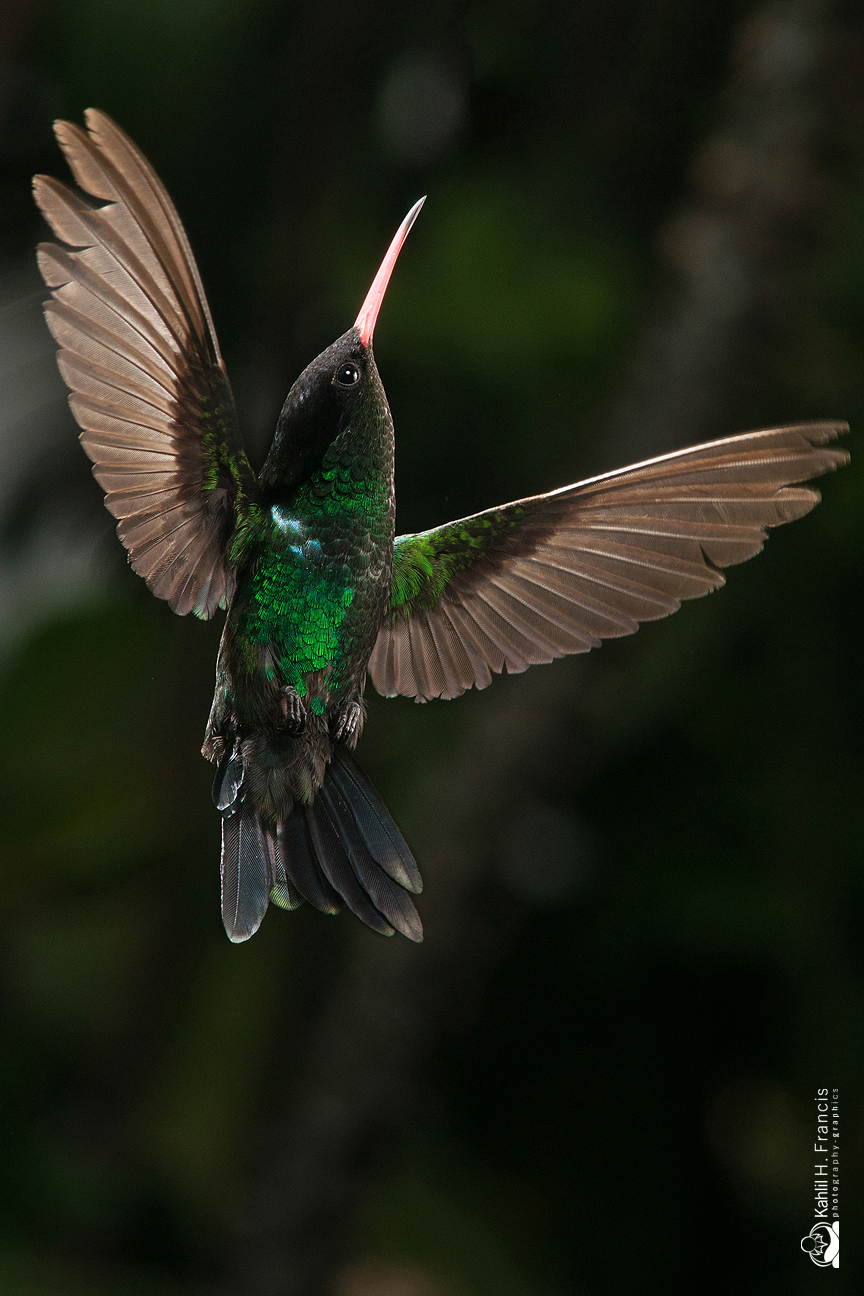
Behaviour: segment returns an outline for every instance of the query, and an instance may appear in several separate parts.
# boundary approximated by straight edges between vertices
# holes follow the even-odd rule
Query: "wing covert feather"
[[[54,125],[58,141],[81,188],[102,206],[94,206],[53,177],[35,177],[35,197],[54,234],[66,245],[42,244],[38,263],[52,295],[45,308],[47,323],[60,347],[58,362],[87,453],[134,569],[178,612],[208,617],[231,596],[231,575],[224,556],[238,517],[258,489],[241,445],[234,404],[200,277],[180,219],[158,177],[130,139],[103,113],[90,109],[85,115],[87,131],[62,120]]]
[[[847,428],[844,423],[824,422],[752,432],[679,451],[543,495],[525,499],[396,541],[391,605],[370,659],[369,670],[376,689],[387,696],[401,694],[423,700],[456,697],[470,687],[485,688],[498,671],[518,673],[533,664],[596,647],[603,639],[631,634],[641,622],[667,616],[685,599],[702,596],[725,583],[720,568],[744,561],[761,550],[768,529],[804,515],[819,501],[818,491],[798,484],[841,465],[849,456],[831,443]]]

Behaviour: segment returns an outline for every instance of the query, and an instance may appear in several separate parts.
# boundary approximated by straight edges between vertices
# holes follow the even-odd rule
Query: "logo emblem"
[[[839,1268],[839,1220],[831,1224],[823,1223],[818,1223],[811,1229],[810,1233],[801,1240],[801,1248],[810,1255],[811,1261],[819,1267],[832,1267]]]

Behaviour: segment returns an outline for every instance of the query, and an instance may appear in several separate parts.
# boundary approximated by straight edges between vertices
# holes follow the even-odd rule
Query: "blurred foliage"
[[[823,1280],[798,1250],[811,1213],[812,1093],[822,1084],[841,1088],[844,1220],[860,1219],[862,942],[862,471],[859,465],[824,483],[824,505],[730,578],[728,590],[599,653],[588,676],[571,669],[578,724],[526,790],[526,828],[501,850],[516,930],[470,1022],[460,1022],[435,1051],[411,1132],[383,1163],[356,1223],[356,1255],[405,1267],[446,1294],[811,1292]],[[33,169],[63,173],[49,121],[96,104],[116,116],[151,158],[178,204],[196,249],[251,443],[259,461],[292,376],[351,321],[393,227],[420,192],[430,196],[391,286],[375,345],[397,425],[399,526],[410,530],[607,467],[599,415],[620,381],[657,287],[656,233],[683,191],[693,147],[721,112],[731,33],[747,5],[648,0],[315,4],[310,0],[9,1],[0,124],[1,258],[15,272],[42,233],[25,193]],[[273,912],[249,946],[230,948],[218,923],[218,825],[199,751],[219,629],[178,621],[125,569],[68,421],[38,462],[42,511],[70,505],[99,536],[93,586],[30,624],[25,605],[3,629],[2,851],[0,1290],[20,1296],[146,1296],[203,1290],[216,1279],[269,1123],[302,1079],[304,1045],[325,995],[370,935],[351,919]],[[762,421],[864,416],[864,156],[861,152],[864,28],[840,12],[824,163],[830,194],[820,256],[802,289],[785,348],[730,431]],[[473,695],[450,707],[371,700],[365,760],[398,818],[487,698]],[[437,133],[398,111],[419,65],[445,123]],[[521,880],[540,829],[551,871],[541,883]],[[29,543],[26,518],[7,542],[19,559]],[[425,824],[409,823],[421,865]]]

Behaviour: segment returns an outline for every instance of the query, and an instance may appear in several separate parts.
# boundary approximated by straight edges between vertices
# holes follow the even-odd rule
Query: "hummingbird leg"
[[[365,709],[361,700],[353,700],[346,704],[337,718],[332,734],[334,741],[339,742],[344,742],[353,748],[359,738],[365,719]]]
[[[291,734],[300,734],[306,726],[308,715],[306,707],[298,692],[291,686],[287,686],[282,690],[281,707],[284,729]]]

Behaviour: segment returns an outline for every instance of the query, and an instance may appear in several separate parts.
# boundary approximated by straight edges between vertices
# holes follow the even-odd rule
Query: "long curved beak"
[[[364,346],[370,344],[380,308],[396,261],[407,236],[425,201],[425,195],[414,204],[402,222],[393,239],[368,292],[354,325]]]

